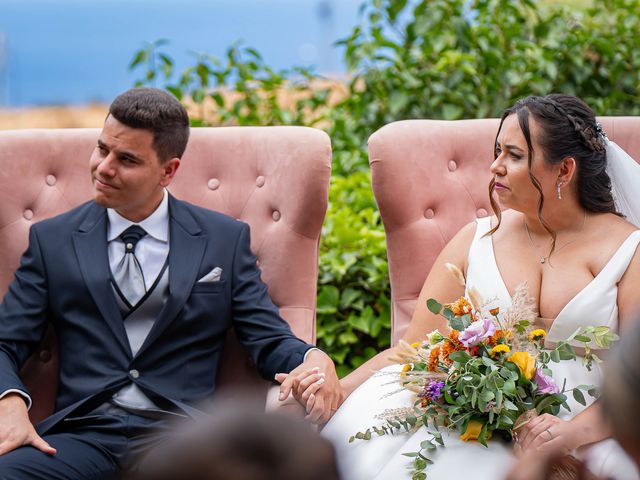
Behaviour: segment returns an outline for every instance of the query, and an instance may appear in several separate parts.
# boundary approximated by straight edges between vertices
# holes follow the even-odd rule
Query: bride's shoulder
[[[639,231],[637,227],[622,217],[611,213],[595,213],[590,215],[589,223],[591,224],[591,232],[602,239],[604,235],[614,241],[622,241],[635,231]]]

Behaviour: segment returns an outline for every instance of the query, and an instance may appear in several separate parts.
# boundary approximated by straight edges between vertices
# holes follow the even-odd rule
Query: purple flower
[[[559,393],[559,388],[553,378],[544,374],[541,368],[537,368],[535,377],[534,378],[534,382],[538,387],[537,392],[541,394],[550,394]]]
[[[469,347],[477,345],[483,340],[491,336],[495,333],[496,329],[494,322],[490,319],[481,319],[471,323],[465,330],[460,333],[458,338],[463,345],[468,348]]]
[[[424,387],[424,389],[417,395],[421,398],[426,398],[433,402],[436,402],[442,396],[442,392],[445,386],[445,382],[441,381],[430,381],[428,385]]]

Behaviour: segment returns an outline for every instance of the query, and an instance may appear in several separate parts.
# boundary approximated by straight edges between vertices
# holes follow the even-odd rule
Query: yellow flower
[[[531,380],[535,374],[536,370],[535,363],[535,358],[527,352],[515,352],[506,360],[517,365],[524,377]]]
[[[411,343],[411,345],[412,347],[418,349],[416,348],[420,347],[420,342],[415,342]]]
[[[412,365],[410,364],[405,364],[402,369],[400,375],[402,377],[406,376],[406,371],[407,373],[410,369],[411,371]]]
[[[505,353],[509,353],[511,348],[507,345],[503,344],[498,344],[492,348],[490,352],[491,356],[495,356],[499,354]]]
[[[546,332],[542,329],[537,329],[530,332],[528,337],[530,341],[534,341],[538,340],[543,339],[546,337]]]
[[[460,435],[460,439],[464,441],[475,440],[479,438],[483,425],[481,421],[471,419],[467,425],[465,432]]]

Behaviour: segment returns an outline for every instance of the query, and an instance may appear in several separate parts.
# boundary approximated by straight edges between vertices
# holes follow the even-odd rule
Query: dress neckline
[[[635,230],[631,232],[619,246],[601,270],[579,291],[568,301],[556,316],[548,328],[547,334],[549,335],[557,321],[569,307],[572,304],[597,282],[598,279],[602,277],[604,272],[611,268],[611,265],[614,265],[614,261],[624,249],[624,248],[633,238],[636,234],[640,234],[640,230]],[[491,261],[499,279],[504,292],[506,292],[509,304],[512,296],[505,282],[498,266],[494,250],[493,237],[489,236],[488,238],[491,245]],[[489,221],[489,227],[491,226]]]

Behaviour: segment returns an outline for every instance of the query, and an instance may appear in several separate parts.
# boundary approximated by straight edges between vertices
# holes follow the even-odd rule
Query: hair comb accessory
[[[600,122],[596,121],[595,128],[596,132],[604,139],[607,139],[608,141],[608,138]]]

